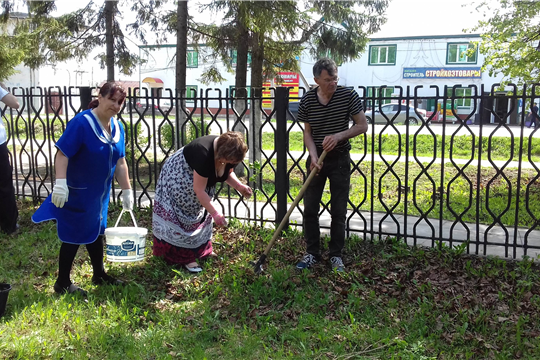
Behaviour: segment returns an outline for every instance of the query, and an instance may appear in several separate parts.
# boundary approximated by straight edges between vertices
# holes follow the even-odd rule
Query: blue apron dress
[[[101,124],[89,109],[78,114],[68,123],[64,132],[55,145],[68,159],[67,176],[67,182],[69,193],[67,201],[62,208],[57,208],[51,201],[51,194],[31,217],[35,223],[56,219],[58,236],[62,242],[73,244],[86,244],[93,243],[99,235],[104,233],[107,223],[107,215],[111,186],[117,162],[121,157],[125,157],[125,150],[124,129],[115,118],[111,118],[111,126],[112,136],[105,131]]]

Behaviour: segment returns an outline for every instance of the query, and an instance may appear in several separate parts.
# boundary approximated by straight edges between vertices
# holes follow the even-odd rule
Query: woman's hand
[[[122,192],[122,202],[123,210],[130,211],[134,210],[133,209],[134,201],[133,193],[131,189],[123,189]]]
[[[56,182],[53,188],[53,192],[51,196],[51,201],[56,207],[61,208],[65,205],[64,204],[68,201],[69,192],[69,188],[68,188],[66,179],[56,179]]]
[[[212,217],[216,225],[221,227],[228,226],[227,221],[223,214],[216,210],[215,212],[210,214]]]
[[[249,186],[241,184],[237,190],[239,191],[241,195],[248,199],[252,196],[253,191],[252,190]]]

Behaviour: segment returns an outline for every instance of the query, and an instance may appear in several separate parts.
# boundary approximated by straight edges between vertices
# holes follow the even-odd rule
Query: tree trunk
[[[243,21],[237,20],[238,39],[236,51],[237,51],[236,76],[235,78],[234,107],[238,114],[244,113],[247,108],[247,65],[249,45],[248,43],[249,39],[249,35],[248,31],[242,22]],[[237,176],[245,176],[244,166],[240,164],[234,169]],[[240,123],[233,128],[234,131],[238,131],[245,134],[245,127],[240,124]],[[244,116],[244,120],[249,120],[248,116]],[[250,141],[248,138],[248,146],[250,146]]]
[[[184,145],[181,136],[180,131],[183,127],[186,120],[186,113],[182,110],[186,108],[185,97],[186,99],[186,79],[187,57],[187,35],[188,13],[188,1],[179,0],[177,4],[177,20],[176,29],[177,33],[176,56],[176,93],[175,105],[176,109],[175,136],[176,134],[175,148],[178,149]]]
[[[252,117],[252,121],[251,123],[253,127],[250,132],[252,136],[250,143],[251,147],[250,152],[250,162],[252,163],[261,161],[261,151],[259,134],[261,129],[261,105],[262,97],[263,75],[264,45],[264,37],[257,33],[253,33],[252,59],[251,70],[251,89],[253,96],[253,102],[251,110]]]
[[[107,81],[115,81],[114,66],[114,31],[113,27],[114,21],[114,15],[116,11],[117,1],[105,1],[105,8],[104,12],[106,25],[106,59],[107,77]]]

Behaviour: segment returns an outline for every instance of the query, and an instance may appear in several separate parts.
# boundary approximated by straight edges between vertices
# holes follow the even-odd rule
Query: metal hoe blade
[[[266,261],[266,254],[262,254],[258,261],[256,262],[251,262],[251,263],[253,266],[254,273],[258,275],[262,273],[263,271],[263,266]]]

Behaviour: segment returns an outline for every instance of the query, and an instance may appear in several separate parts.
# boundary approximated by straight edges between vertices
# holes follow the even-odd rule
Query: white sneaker
[[[305,254],[303,258],[296,266],[296,268],[302,270],[311,268],[313,265],[317,263],[317,261],[314,255],[308,253],[306,254]]]
[[[345,270],[345,266],[344,265],[341,257],[331,257],[330,261],[333,269],[338,272],[342,272]]]

